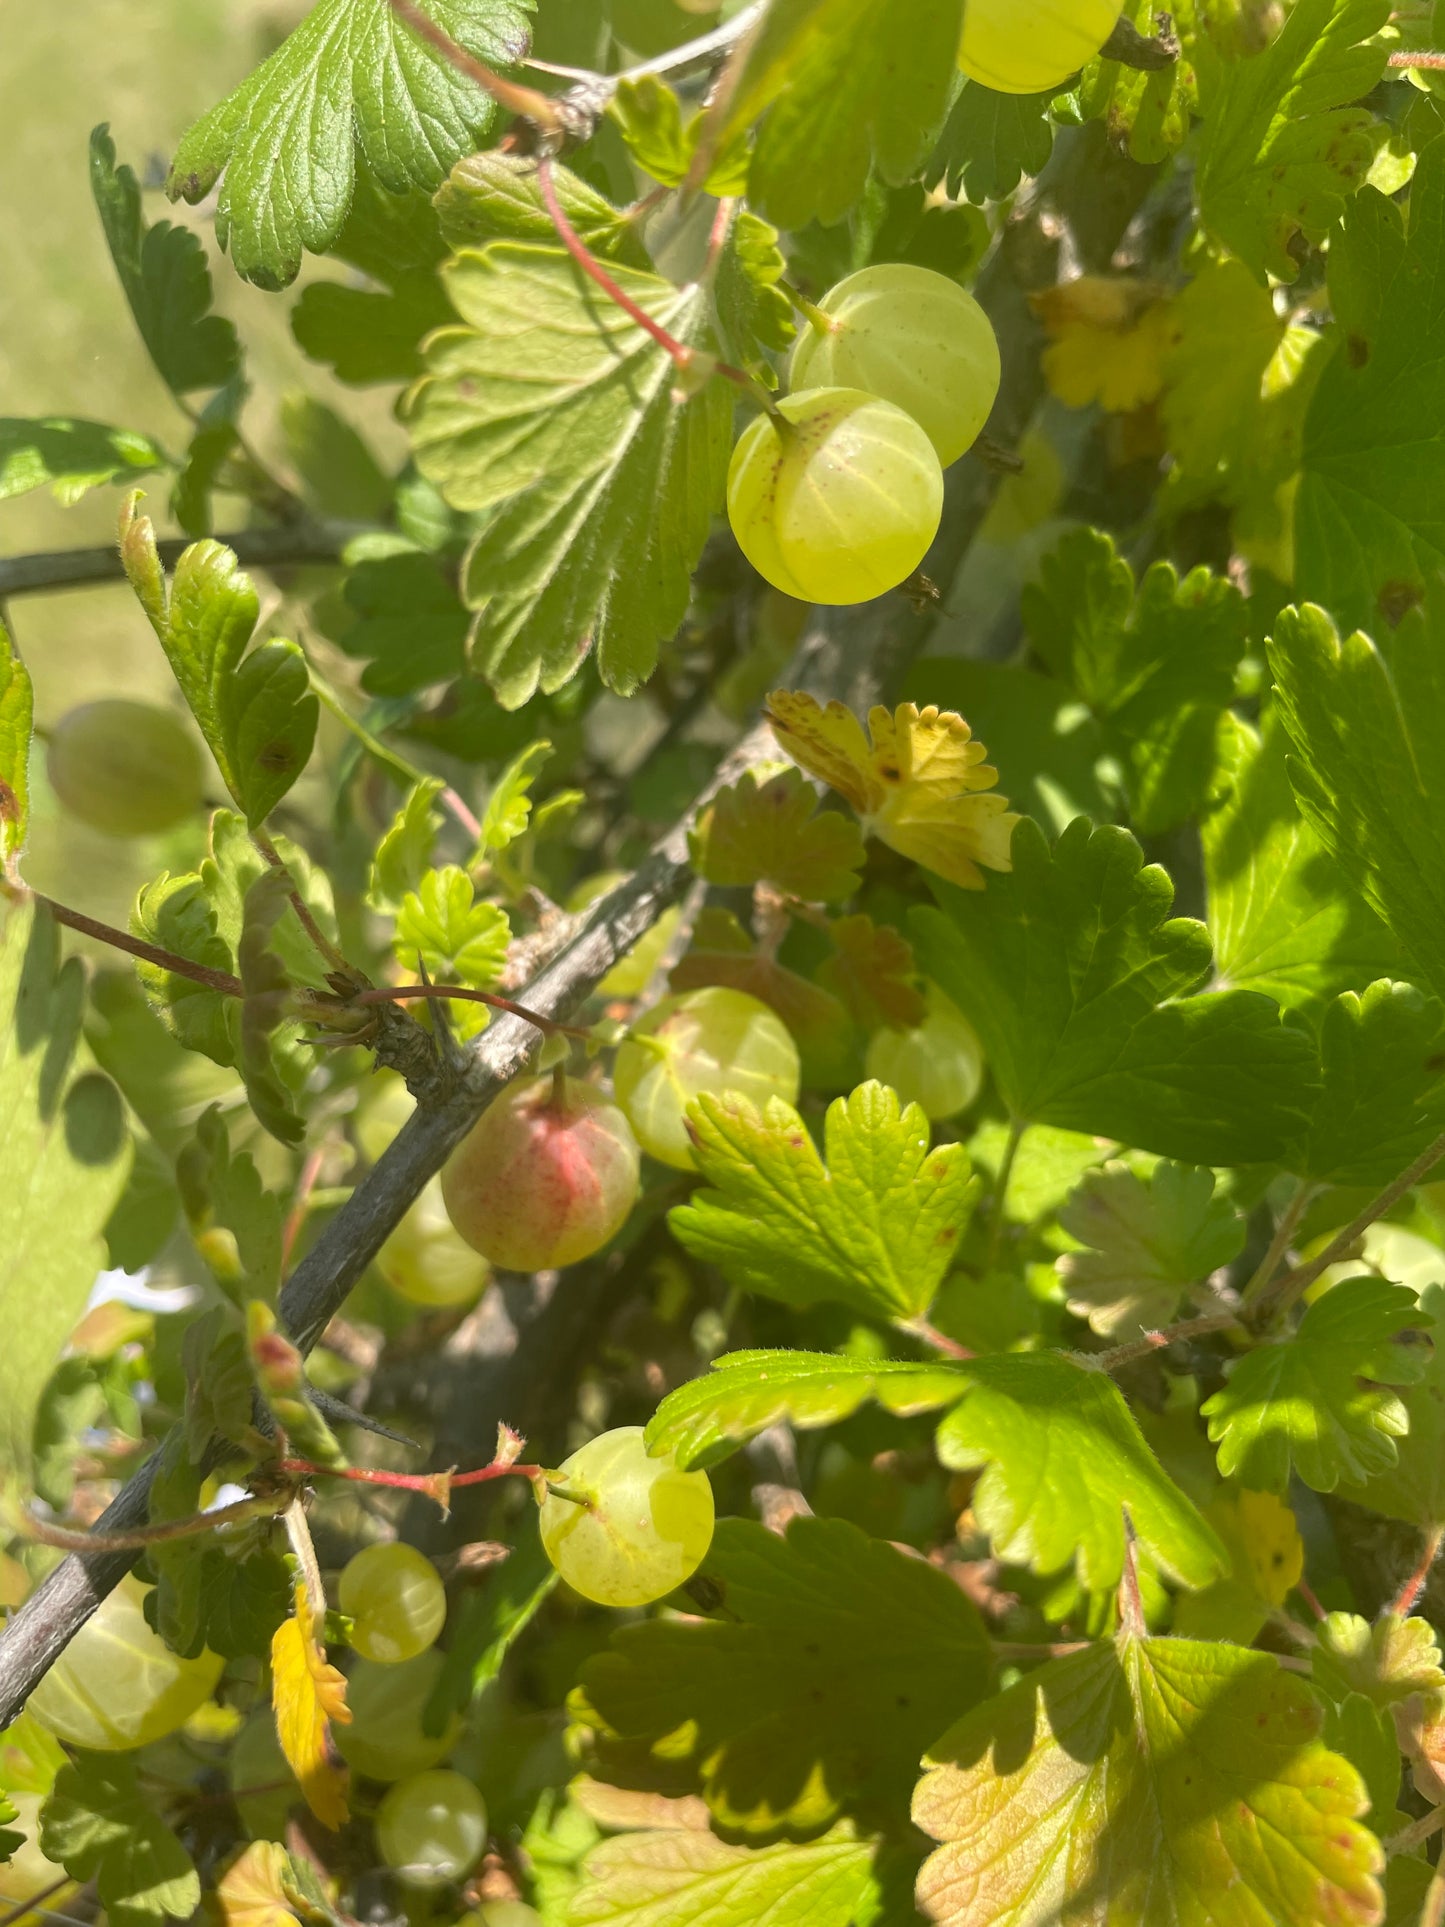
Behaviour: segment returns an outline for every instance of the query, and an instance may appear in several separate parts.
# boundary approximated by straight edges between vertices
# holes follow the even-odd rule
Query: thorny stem
[[[49,1524],[27,1511],[21,1514],[21,1526],[27,1537],[61,1550],[91,1554],[107,1551],[142,1550],[154,1545],[202,1535],[224,1525],[277,1516],[289,1501],[291,1495],[260,1497],[254,1496],[179,1519],[159,1522],[122,1532],[109,1532],[68,1528]]]
[[[279,1462],[279,1470],[290,1477],[307,1479],[331,1478],[432,1495],[440,1485],[451,1488],[477,1485],[513,1475],[535,1480],[546,1476],[545,1468],[535,1465],[496,1461],[486,1466],[469,1471],[420,1474],[405,1473],[381,1468],[320,1466],[304,1459],[286,1459]]]
[[[1428,1583],[1430,1571],[1439,1555],[1442,1543],[1445,1539],[1445,1528],[1437,1526],[1427,1534],[1420,1558],[1415,1568],[1402,1584],[1389,1608],[1391,1614],[1403,1618],[1411,1612]]]
[[[551,98],[538,90],[506,79],[464,49],[411,0],[390,0],[392,11],[416,36],[430,44],[453,67],[475,83],[506,111],[531,121],[547,136],[558,139],[565,131],[564,120]]]
[[[1295,1588],[1317,1621],[1323,1622],[1328,1615],[1325,1608],[1305,1578],[1302,1576],[1296,1581]]]
[[[737,204],[736,197],[725,197],[718,200],[711,228],[702,278],[705,283],[710,283],[717,272],[728,238]]]
[[[619,285],[587,247],[569,221],[556,193],[551,158],[544,155],[537,162],[537,177],[543,200],[556,234],[579,267],[628,317],[668,353],[681,373],[693,375],[699,370],[726,378],[738,386],[770,414],[777,409],[764,388],[742,369],[681,343],[638,304]]]
[[[1150,1355],[1175,1343],[1235,1327],[1239,1324],[1237,1313],[1231,1310],[1203,1314],[1168,1327],[1144,1332],[1136,1339],[1124,1342],[1111,1349],[1091,1356],[1090,1363],[1107,1372],[1113,1372],[1123,1366]]]
[[[1445,52],[1433,51],[1393,53],[1388,57],[1387,64],[1389,68],[1397,70],[1445,70]]]
[[[1279,1317],[1333,1264],[1346,1256],[1358,1238],[1426,1176],[1445,1154],[1445,1133],[1441,1133],[1412,1164],[1378,1194],[1313,1260],[1277,1279],[1268,1294],[1262,1294],[1257,1311],[1268,1305],[1272,1317]]]
[[[348,1007],[366,1007],[391,1002],[404,1002],[422,999],[477,1002],[507,1012],[531,1024],[547,1036],[563,1035],[586,1042],[591,1034],[586,1028],[570,1025],[548,1018],[498,994],[468,987],[439,984],[369,987],[348,1000]]]

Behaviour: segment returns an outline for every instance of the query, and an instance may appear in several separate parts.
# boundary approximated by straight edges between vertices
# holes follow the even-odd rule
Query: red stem
[[[1392,53],[1388,58],[1387,64],[1389,68],[1397,70],[1419,69],[1430,70],[1445,70],[1445,52],[1430,51],[1413,53],[1405,52]]]
[[[278,1470],[290,1477],[310,1479],[327,1477],[403,1490],[428,1493],[442,1480],[452,1488],[475,1485],[514,1475],[534,1480],[545,1475],[545,1469],[535,1465],[495,1463],[464,1473],[409,1474],[378,1468],[320,1466],[304,1459],[283,1459]]]
[[[1437,1527],[1428,1534],[1417,1566],[1403,1583],[1389,1609],[1391,1615],[1406,1617],[1415,1606],[1428,1581],[1430,1572],[1440,1552],[1442,1542],[1445,1538],[1445,1528]]]
[[[638,326],[669,354],[680,371],[690,372],[703,358],[698,351],[682,343],[627,295],[577,234],[561,206],[553,180],[551,159],[545,156],[537,162],[537,178],[545,207],[562,244],[585,274]],[[707,355],[711,371],[739,385],[756,401],[761,394],[757,384],[741,369]]]
[[[471,80],[507,111],[529,120],[549,134],[560,135],[565,131],[562,119],[550,97],[535,89],[513,82],[498,74],[464,49],[411,0],[389,0],[392,10],[415,34],[433,47],[455,69]]]
[[[500,995],[472,988],[439,984],[371,987],[348,1000],[349,1006],[363,1006],[423,999],[466,1001],[478,1002],[516,1016],[548,1035],[561,1034],[585,1041],[590,1033],[585,1029],[560,1023]]]
[[[240,980],[230,974],[198,964],[37,894],[34,900],[45,907],[57,922],[142,960],[228,996],[242,999],[244,990]]]
[[[449,809],[456,820],[474,840],[480,841],[482,830],[481,822],[454,788],[448,787],[441,792],[440,800]]]

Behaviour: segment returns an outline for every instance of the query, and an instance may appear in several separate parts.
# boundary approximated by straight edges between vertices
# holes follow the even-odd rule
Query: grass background
[[[88,188],[87,149],[91,128],[108,120],[119,156],[144,180],[159,180],[185,126],[243,79],[305,10],[305,0],[69,0],[30,6],[11,0],[0,28],[0,337],[0,416],[74,415],[145,431],[175,452],[184,446],[187,426],[144,354],[113,271]],[[44,727],[77,702],[119,694],[179,701],[155,639],[126,586],[17,597],[5,612],[35,682],[37,721]],[[147,218],[187,221],[207,242],[219,310],[236,320],[254,391],[246,416],[248,436],[281,471],[287,467],[275,424],[280,397],[299,387],[325,398],[390,446],[387,397],[351,394],[303,358],[289,332],[293,293],[269,296],[239,282],[217,250],[205,211],[169,207],[160,191],[146,192]],[[43,781],[43,757],[37,752],[35,824],[24,873],[34,886],[120,923],[139,883],[181,854],[155,844],[107,838],[60,817]],[[112,541],[121,491],[103,487],[68,509],[43,492],[0,503],[0,555]],[[160,529],[168,529],[165,479],[151,480],[148,505]]]

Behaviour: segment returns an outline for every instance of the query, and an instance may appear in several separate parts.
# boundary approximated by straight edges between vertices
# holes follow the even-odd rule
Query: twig
[[[1250,1322],[1261,1323],[1258,1314],[1267,1309],[1275,1319],[1291,1306],[1325,1270],[1345,1256],[1359,1237],[1413,1188],[1445,1155],[1445,1133],[1441,1133],[1412,1164],[1378,1194],[1313,1260],[1279,1278],[1267,1294],[1262,1294],[1255,1307],[1256,1317]]]
[[[1382,1841],[1386,1857],[1394,1857],[1402,1853],[1412,1852],[1432,1837],[1445,1821],[1445,1809],[1437,1807]]]
[[[671,81],[681,80],[695,71],[711,69],[727,59],[761,20],[767,0],[755,0],[709,33],[614,75],[579,74],[575,84],[558,97],[557,104],[580,139],[588,138],[622,83],[654,77]]]
[[[1239,1326],[1238,1314],[1231,1310],[1203,1314],[1168,1327],[1143,1332],[1139,1337],[1100,1353],[1088,1355],[1090,1364],[1106,1372],[1111,1372],[1178,1342]]]
[[[229,974],[191,961],[61,904],[52,899],[36,894],[35,901],[49,911],[56,922],[135,957],[230,997],[244,998],[244,988],[239,979]]]
[[[1280,1217],[1266,1253],[1240,1295],[1240,1306],[1243,1311],[1252,1308],[1268,1288],[1286,1252],[1308,1204],[1317,1193],[1317,1188],[1301,1182]]]
[[[1177,35],[1170,29],[1155,37],[1142,34],[1126,14],[1122,14],[1100,50],[1101,57],[1139,71],[1148,72],[1163,71],[1176,63],[1181,53],[1181,44]]]
[[[277,1515],[285,1502],[285,1494],[279,1497],[253,1496],[181,1518],[115,1531],[102,1531],[99,1524],[93,1529],[74,1529],[54,1525],[25,1510],[19,1522],[25,1535],[39,1543],[70,1552],[87,1552],[97,1547],[114,1552],[137,1552],[158,1544],[199,1536],[222,1526]]]
[[[311,562],[335,562],[353,538],[376,527],[373,522],[300,523],[221,534],[215,540],[234,551],[243,566],[267,568]],[[45,552],[0,559],[0,598],[124,580],[124,570],[117,546],[110,545]],[[191,544],[191,538],[168,538],[156,544],[163,566],[170,570]]]

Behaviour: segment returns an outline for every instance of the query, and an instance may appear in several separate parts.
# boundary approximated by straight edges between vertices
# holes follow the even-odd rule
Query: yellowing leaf
[[[349,1724],[345,1678],[326,1658],[316,1636],[315,1622],[304,1585],[297,1585],[295,1616],[283,1622],[272,1639],[273,1701],[279,1743],[314,1815],[333,1831],[349,1818],[346,1798],[347,1774],[333,1757],[328,1721]]]
[[[1225,1547],[1230,1561],[1230,1573],[1208,1588],[1176,1598],[1173,1632],[1192,1639],[1223,1639],[1250,1646],[1273,1610],[1279,1608],[1303,1574],[1304,1546],[1292,1509],[1273,1493],[1241,1489],[1225,1490],[1205,1508],[1205,1516]]]
[[[914,1820],[941,1845],[920,1871],[916,1898],[921,1912],[944,1927],[1133,1927],[1373,1927],[1383,1916],[1380,1845],[1359,1821],[1368,1801],[1359,1773],[1320,1742],[1322,1712],[1306,1686],[1265,1653],[1190,1640],[1126,1638],[1050,1662],[960,1720],[934,1747],[914,1799]]]
[[[1157,400],[1163,388],[1165,358],[1177,334],[1172,307],[1156,285],[1125,277],[1084,276],[1031,296],[1032,304],[1051,340],[1042,357],[1043,370],[1051,392],[1069,407],[1080,408],[1097,403],[1110,412],[1132,412]]]
[[[282,1878],[289,1869],[289,1856],[284,1846],[269,1840],[256,1840],[246,1848],[219,1881],[215,1895],[216,1910],[227,1927],[287,1927],[301,1918],[291,1905]]]
[[[854,714],[838,701],[822,705],[802,692],[774,691],[767,703],[776,739],[800,766],[843,795],[860,815],[864,828],[894,850],[964,888],[983,889],[981,866],[1004,872],[1010,868],[1009,846],[1017,816],[994,790],[999,773],[986,763],[986,746],[973,740],[968,723],[955,712],[903,703],[891,715],[883,706],[871,709],[868,720],[870,742]]]

